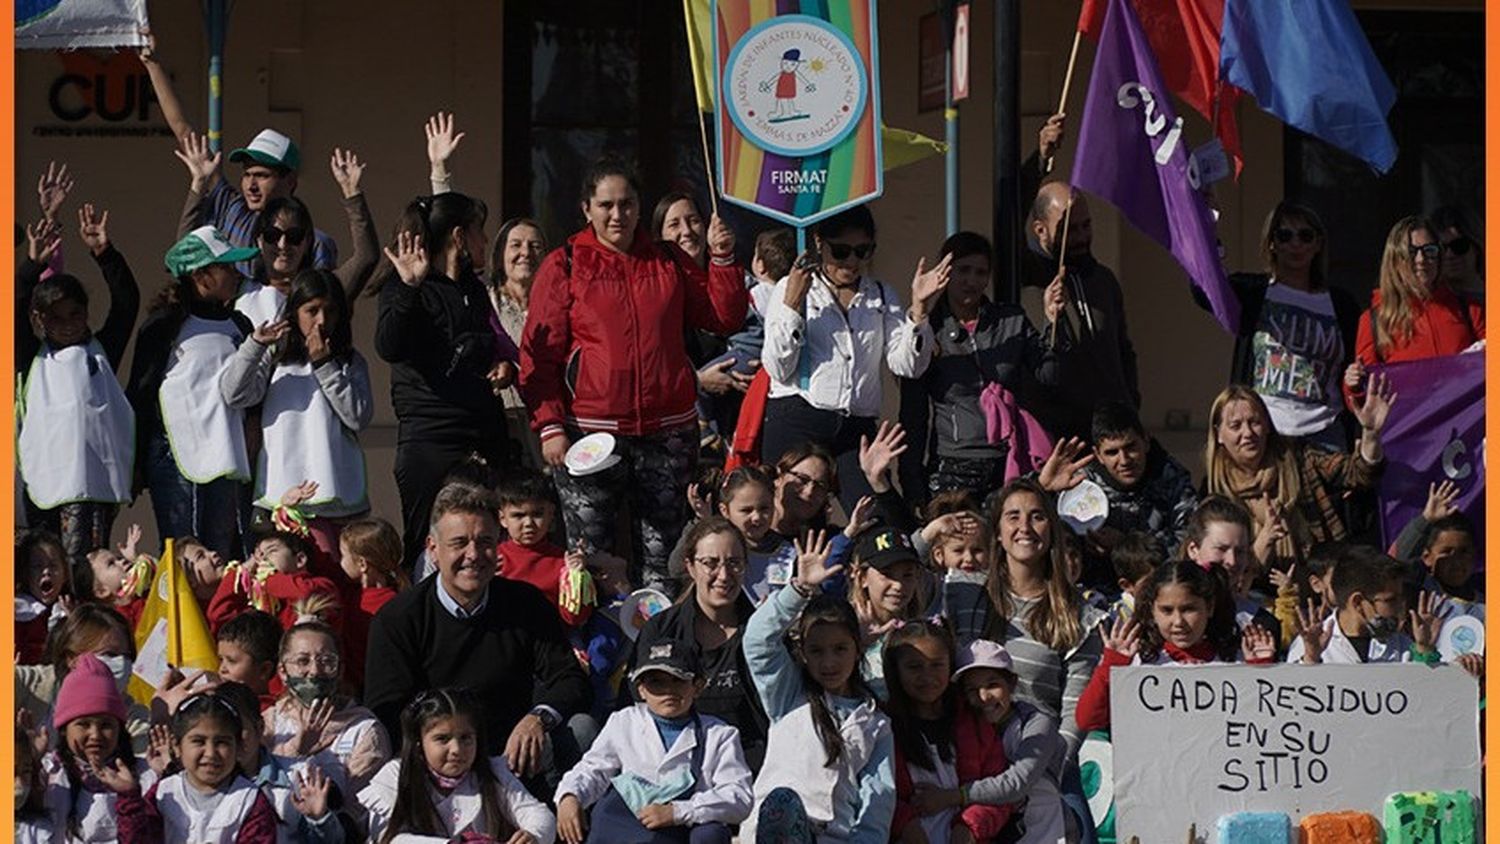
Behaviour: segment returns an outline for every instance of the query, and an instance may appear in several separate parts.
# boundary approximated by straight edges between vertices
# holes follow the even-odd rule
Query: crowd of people
[[[1125,664],[1437,662],[1440,625],[1456,615],[1484,616],[1474,530],[1444,483],[1390,550],[1373,547],[1373,488],[1382,470],[1381,432],[1398,397],[1377,368],[1386,363],[1459,353],[1484,340],[1480,243],[1453,212],[1398,221],[1385,246],[1377,291],[1364,309],[1326,275],[1327,230],[1314,209],[1286,201],[1266,215],[1259,270],[1232,276],[1244,315],[1226,387],[1213,402],[1199,480],[1147,432],[1120,282],[1091,255],[1087,199],[1039,173],[1064,131],[1058,116],[1040,134],[1026,249],[1045,324],[989,296],[995,246],[974,232],[958,232],[914,268],[909,295],[870,275],[877,221],[862,205],[818,222],[802,255],[788,229],[745,238],[685,193],[648,201],[627,165],[604,159],[584,174],[579,231],[552,248],[535,220],[490,221],[484,202],[457,191],[450,164],[463,136],[447,113],[425,125],[433,194],[413,198],[382,245],[363,193],[359,155],[337,148],[329,160],[354,250],[346,259],[295,194],[304,164],[295,140],[268,128],[223,160],[186,121],[151,50],[143,54],[191,182],[164,286],[137,327],[141,291],[101,208],[80,206],[77,232],[109,290],[108,312],[96,330],[83,284],[63,266],[67,167],[48,167],[16,280],[19,453],[28,527],[17,536],[17,836],[24,841],[586,842],[1093,842],[1096,829],[1078,777],[1081,737],[1109,726],[1109,669]],[[117,544],[116,513],[143,490],[217,644],[218,671],[175,669],[153,690],[132,679],[155,560],[132,525]],[[372,420],[371,362],[391,368],[400,523],[372,516],[360,433]],[[374,361],[352,341],[351,312],[375,298]],[[899,419],[881,419],[889,376],[899,385]],[[1076,507],[1083,491],[1107,504],[1097,519]],[[643,589],[670,604],[647,617]],[[584,439],[606,452],[579,459]]]

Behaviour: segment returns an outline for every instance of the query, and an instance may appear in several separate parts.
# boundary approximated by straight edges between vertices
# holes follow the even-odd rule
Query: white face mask
[[[133,662],[130,657],[122,655],[108,655],[98,654],[98,658],[110,671],[120,692],[124,694],[127,688],[133,669]]]

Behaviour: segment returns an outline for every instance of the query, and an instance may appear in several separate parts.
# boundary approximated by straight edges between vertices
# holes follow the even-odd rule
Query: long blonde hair
[[[1382,355],[1389,354],[1396,344],[1409,340],[1412,334],[1419,303],[1429,298],[1432,292],[1421,285],[1412,266],[1411,235],[1417,231],[1426,231],[1434,243],[1438,242],[1434,227],[1424,216],[1409,216],[1395,222],[1388,235],[1380,264],[1379,283],[1380,303],[1374,328],[1377,347]]]
[[[1262,465],[1273,467],[1276,475],[1276,490],[1275,501],[1290,510],[1301,495],[1301,479],[1297,453],[1291,442],[1276,431],[1263,398],[1253,390],[1243,385],[1229,385],[1217,396],[1212,405],[1204,455],[1208,493],[1222,495],[1234,500],[1238,499],[1231,476],[1233,461],[1218,441],[1218,430],[1228,405],[1235,402],[1247,402],[1263,420],[1266,432],[1266,445]]]
[[[1069,582],[1064,557],[1065,549],[1062,524],[1050,496],[1038,483],[1023,477],[1010,482],[997,493],[991,519],[997,541],[1002,532],[1000,524],[1006,502],[1015,495],[1028,493],[1037,497],[1048,520],[1046,562],[1046,596],[1033,611],[1028,620],[1029,636],[1059,653],[1070,651],[1082,641],[1085,632],[1080,619],[1081,601],[1073,584]],[[986,585],[992,611],[985,638],[1003,642],[1005,626],[1016,610],[1011,597],[1008,559],[1002,548],[991,555],[990,570]]]

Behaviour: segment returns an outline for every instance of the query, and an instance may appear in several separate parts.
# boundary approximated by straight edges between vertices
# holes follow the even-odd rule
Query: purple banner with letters
[[[1483,550],[1484,524],[1485,422],[1485,354],[1470,353],[1389,365],[1383,368],[1398,396],[1381,437],[1387,464],[1379,488],[1383,538],[1388,547],[1408,521],[1423,510],[1430,484],[1449,480],[1461,489],[1456,505],[1477,525],[1476,547]]]
[[[1197,162],[1183,133],[1183,120],[1177,116],[1149,43],[1129,0],[1109,0],[1082,118],[1071,181],[1075,188],[1092,193],[1114,204],[1134,226],[1169,250],[1209,301],[1215,318],[1231,335],[1238,330],[1239,302],[1230,288],[1218,254],[1213,214],[1201,189]]]

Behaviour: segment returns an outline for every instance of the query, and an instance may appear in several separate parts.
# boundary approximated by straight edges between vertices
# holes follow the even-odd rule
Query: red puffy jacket
[[[563,426],[635,436],[680,427],[696,420],[696,377],[684,345],[688,328],[727,334],[741,329],[749,302],[741,268],[731,263],[712,262],[704,272],[674,244],[653,242],[643,229],[638,230],[629,253],[619,253],[600,243],[589,226],[545,258],[535,278],[521,345],[520,391],[531,414],[532,426],[544,439],[563,434]]]
[[[1431,297],[1423,301],[1414,319],[1411,337],[1382,354],[1377,347],[1378,327],[1373,321],[1381,305],[1381,293],[1377,288],[1372,295],[1372,307],[1364,312],[1359,319],[1355,351],[1357,359],[1367,367],[1458,354],[1477,341],[1485,339],[1484,306],[1461,297],[1445,284],[1438,284],[1433,290]],[[1343,388],[1349,407],[1354,408],[1363,399],[1364,385],[1354,390],[1344,383]]]

